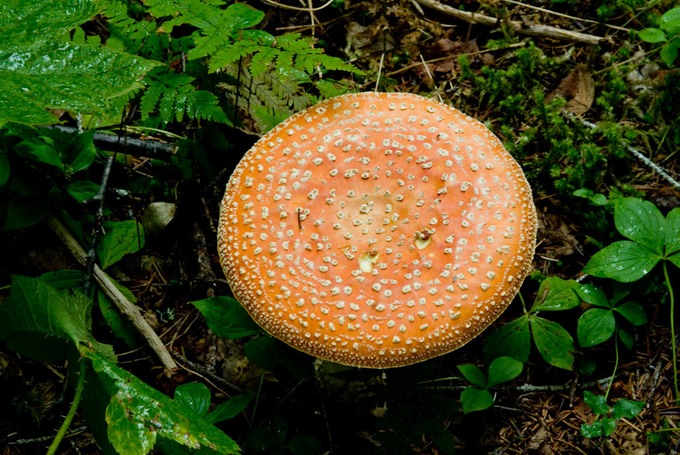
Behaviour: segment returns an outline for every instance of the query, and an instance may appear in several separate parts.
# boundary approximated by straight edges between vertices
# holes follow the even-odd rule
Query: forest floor
[[[197,380],[209,386],[215,403],[240,392],[257,394],[257,407],[221,426],[247,453],[336,454],[406,453],[581,454],[678,454],[680,410],[673,392],[673,360],[667,292],[660,274],[644,282],[632,295],[646,310],[648,323],[632,329],[635,341],[630,351],[611,340],[593,348],[578,350],[572,371],[548,365],[534,349],[519,378],[494,389],[493,408],[463,415],[459,395],[466,386],[455,366],[467,363],[483,365],[481,352],[488,334],[524,313],[519,300],[480,337],[459,350],[420,365],[384,371],[348,368],[316,361],[285,346],[276,346],[277,359],[263,370],[248,358],[246,340],[223,340],[212,333],[192,302],[229,293],[216,252],[216,227],[222,191],[233,165],[257,138],[256,127],[246,118],[239,129],[222,130],[231,143],[230,156],[220,162],[226,169],[211,180],[173,178],[164,185],[176,187],[171,225],[149,237],[143,250],[109,272],[135,295],[139,307],[180,368],[169,377],[163,374],[155,355],[143,345],[131,351],[100,325],[94,333],[116,346],[120,365],[168,395],[179,384]],[[582,188],[608,197],[637,196],[653,202],[664,214],[680,204],[680,189],[623,148],[620,136],[676,179],[680,172],[678,156],[680,99],[678,68],[663,64],[654,46],[643,42],[632,32],[648,26],[650,18],[671,8],[673,3],[625,0],[587,1],[467,1],[446,4],[431,0],[344,1],[310,12],[296,4],[295,9],[272,1],[251,5],[266,12],[264,27],[275,35],[290,31],[313,35],[326,52],[351,62],[368,76],[351,84],[352,90],[412,92],[437,98],[488,124],[519,161],[532,185],[540,218],[534,272],[521,293],[525,302],[533,301],[541,277],[556,276],[569,280],[583,279],[581,270],[595,252],[617,238],[609,211],[572,194]],[[0,344],[0,455],[43,453],[68,410],[67,365],[31,361]],[[44,222],[25,230],[0,232],[0,284],[9,284],[11,275],[36,276],[49,271],[80,267]],[[646,403],[637,417],[617,419],[610,437],[583,437],[582,427],[599,419],[584,401],[584,389],[603,396],[614,370],[608,405],[622,398]],[[125,187],[130,181],[163,179],[156,161],[137,153],[111,174],[110,188]],[[59,453],[98,453],[99,449],[83,418],[77,417]],[[141,220],[150,198],[111,194],[112,212]],[[575,336],[578,313],[553,317]],[[565,99],[560,109],[545,115],[538,100]],[[614,141],[603,125],[625,128]],[[602,134],[591,132],[581,119],[599,126]],[[680,283],[678,269],[671,270],[671,279]],[[571,139],[570,151],[559,151]],[[547,137],[553,127],[558,139]]]

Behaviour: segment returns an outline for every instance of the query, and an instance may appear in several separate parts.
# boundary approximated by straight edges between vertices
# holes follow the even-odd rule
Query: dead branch
[[[93,270],[94,277],[97,283],[102,289],[112,300],[123,314],[130,319],[130,320],[159,358],[167,373],[176,369],[177,365],[164,345],[158,336],[142,316],[138,308],[123,295],[104,271],[99,266],[95,264]],[[50,214],[47,220],[48,224],[80,264],[85,266],[87,261],[87,253],[56,216]]]
[[[606,40],[606,38],[588,34],[566,30],[551,26],[541,25],[526,25],[518,21],[507,21],[506,24],[519,34],[531,36],[536,36],[594,45]],[[472,24],[479,24],[493,27],[499,25],[500,19],[473,12],[462,11],[448,5],[443,4],[436,0],[415,0],[421,5],[436,11]]]

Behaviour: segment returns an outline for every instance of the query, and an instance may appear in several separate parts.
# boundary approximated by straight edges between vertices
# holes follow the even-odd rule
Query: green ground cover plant
[[[655,173],[640,170],[626,147],[642,146],[662,165],[673,168],[678,148],[678,8],[636,0],[617,0],[584,5],[598,19],[636,21],[629,34],[586,49],[577,45],[551,46],[537,39],[524,40],[507,30],[479,35],[481,50],[457,53],[451,32],[432,38],[439,31],[405,13],[406,5],[394,3],[354,6],[335,2],[333,18],[316,11],[338,39],[333,23],[353,16],[364,28],[388,19],[408,26],[410,36],[385,60],[396,66],[382,74],[376,49],[356,53],[352,64],[336,56],[344,46],[320,48],[321,41],[305,29],[276,29],[269,25],[282,19],[264,6],[215,0],[63,0],[0,4],[0,242],[4,248],[25,237],[40,244],[46,220],[59,219],[128,301],[163,319],[159,330],[177,330],[177,339],[201,333],[173,351],[189,360],[193,349],[226,345],[244,383],[224,385],[219,374],[185,368],[169,380],[144,348],[136,329],[92,278],[87,266],[77,272],[64,265],[48,273],[22,268],[31,256],[0,261],[0,383],[17,396],[7,402],[27,409],[33,427],[45,420],[27,395],[41,398],[37,387],[23,395],[5,363],[34,360],[64,373],[66,403],[48,441],[50,454],[63,451],[75,421],[85,422],[103,453],[272,453],[311,454],[358,447],[357,453],[451,453],[484,440],[480,427],[500,436],[498,420],[516,422],[519,413],[502,414],[523,390],[521,384],[545,377],[564,393],[578,375],[571,400],[581,401],[589,411],[574,446],[592,438],[602,448],[622,430],[622,419],[652,419],[646,411],[659,404],[615,389],[623,358],[634,364],[648,334],[670,330],[669,340],[676,340],[674,284],[680,265],[680,211],[670,191],[661,191]],[[546,222],[554,213],[572,225],[579,254],[552,257],[550,247],[537,254],[537,270],[507,314],[483,338],[457,353],[410,367],[374,372],[315,361],[264,333],[216,277],[209,292],[199,291],[188,278],[165,278],[162,286],[182,297],[150,296],[147,269],[159,277],[158,257],[169,256],[183,269],[182,258],[214,254],[214,245],[169,251],[170,240],[155,240],[140,221],[138,201],[174,198],[192,215],[211,206],[211,187],[223,188],[222,169],[235,158],[244,134],[265,132],[290,114],[316,101],[354,89],[366,90],[373,82],[388,90],[416,91],[425,86],[487,122],[525,169]],[[570,112],[568,98],[550,95],[578,60],[599,68],[586,70],[596,87],[590,110],[583,116],[597,122],[592,128]],[[433,66],[426,83],[400,77],[404,67],[424,68],[412,50],[414,41],[425,50],[449,47],[448,74]],[[147,135],[176,144],[169,154],[138,158],[126,153],[126,135]],[[647,438],[660,451],[676,445],[675,423],[664,419]],[[634,89],[632,82],[650,61],[665,70]],[[96,140],[102,132],[120,132],[120,144],[109,149]],[[672,360],[675,401],[679,396],[676,342],[669,342]],[[112,168],[111,188],[101,195],[106,167]],[[378,35],[383,45],[396,39],[383,28]],[[518,448],[529,439],[526,432],[513,436]],[[294,23],[307,23],[309,12],[297,12]],[[542,228],[548,247],[556,228]],[[513,15],[501,2],[494,7],[507,18]],[[182,200],[188,186],[201,197]],[[551,2],[557,9],[575,5],[568,2]],[[149,177],[134,172],[141,165]],[[51,128],[61,122],[72,129]],[[192,279],[200,273],[188,267]]]

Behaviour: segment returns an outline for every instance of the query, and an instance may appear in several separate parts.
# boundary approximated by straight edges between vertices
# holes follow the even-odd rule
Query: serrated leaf
[[[667,41],[666,34],[662,30],[655,28],[645,28],[638,32],[639,37],[644,41],[650,43],[658,43]]]
[[[209,448],[223,454],[235,454],[239,452],[239,447],[232,439],[191,410],[144,383],[130,373],[103,359],[92,352],[88,356],[92,361],[94,369],[111,395],[111,400],[106,411],[109,439],[117,452],[132,455],[145,455],[153,446],[158,436],[174,441],[191,449]]]
[[[538,291],[536,300],[531,309],[532,312],[543,311],[558,311],[567,310],[578,306],[580,302],[575,292],[579,285],[574,280],[566,280],[556,277],[547,277],[541,284]]]
[[[493,404],[494,401],[492,396],[488,390],[482,390],[470,387],[467,387],[461,394],[461,401],[464,414],[467,414],[471,412],[480,411],[490,408]]]
[[[113,110],[117,114],[121,98],[126,98],[134,90],[140,87],[139,81],[156,63],[139,57],[105,48],[78,44],[68,41],[68,31],[104,10],[102,1],[68,0],[61,2],[39,0],[30,2],[16,2],[11,5],[3,3],[0,26],[0,42],[4,43],[0,51],[0,78],[3,82],[0,86],[0,126],[8,121],[30,124],[56,123],[57,118],[46,109],[64,109],[75,113],[109,115]],[[61,41],[54,37],[63,37]]]
[[[90,312],[91,300],[78,290],[64,290],[60,291],[41,279],[21,276],[12,276],[10,295],[6,302],[0,306],[0,336],[13,350],[39,356],[41,346],[32,344],[33,342],[41,344],[45,341],[42,337],[53,337],[68,342],[74,352],[85,346],[91,346],[102,354],[110,358],[114,357],[111,347],[97,342],[90,333],[91,325]],[[20,333],[29,334],[29,337],[18,337]],[[64,358],[68,352],[63,352]]]
[[[134,220],[127,220],[123,221],[108,221],[103,223],[103,228],[105,233],[98,244],[96,250],[101,268],[105,269],[122,259],[125,255],[137,252],[144,246],[144,230],[142,224]]]
[[[613,243],[596,253],[589,261],[584,268],[583,272],[601,278],[609,278],[623,282],[632,282],[638,280],[650,272],[662,257],[637,243],[629,241],[619,241]]]
[[[252,401],[254,397],[252,394],[244,394],[240,395],[235,395],[227,401],[216,406],[211,412],[207,414],[206,419],[209,422],[213,424],[233,418],[243,411]]]
[[[529,326],[529,321],[527,316],[523,316],[504,325],[498,330],[490,335],[484,347],[484,354],[486,359],[492,359],[497,357],[508,356],[515,358],[522,363],[526,363],[529,359],[531,343],[531,336]]]
[[[523,363],[511,357],[500,357],[493,360],[489,366],[488,371],[487,387],[491,388],[501,383],[510,381],[520,375],[523,369]]]
[[[614,219],[617,230],[625,237],[647,248],[661,257],[663,254],[665,219],[657,207],[652,202],[634,198],[625,198],[615,201]]]
[[[623,316],[632,324],[636,326],[642,325],[647,323],[647,317],[643,307],[639,304],[635,302],[627,302],[614,308],[614,310]]]
[[[461,364],[456,367],[466,380],[477,386],[484,388],[486,387],[486,378],[482,370],[476,366],[472,364]]]
[[[591,308],[580,316],[578,320],[577,331],[577,335],[579,343],[582,347],[590,347],[601,343],[611,338],[616,328],[616,324],[612,310],[608,309],[595,308]]]
[[[218,336],[230,339],[235,339],[257,334],[263,331],[253,320],[247,312],[237,300],[231,297],[225,296],[215,296],[203,300],[191,302],[205,318],[209,328]]]
[[[641,401],[634,401],[625,399],[621,399],[615,403],[612,409],[612,417],[616,419],[624,418],[631,419],[637,416],[645,407],[646,403]]]
[[[585,389],[583,396],[584,401],[586,405],[590,407],[593,412],[598,415],[607,415],[609,412],[609,407],[605,396],[595,394]]]
[[[539,352],[545,361],[552,365],[563,369],[572,370],[574,361],[574,349],[573,340],[571,336],[562,326],[555,322],[547,320],[543,318],[532,316],[530,320],[531,329],[533,334],[534,342]]]
[[[204,384],[196,382],[190,382],[192,383],[181,384],[175,389],[174,396],[174,400],[192,411],[199,416],[204,416],[207,412],[211,403],[211,396],[210,391]]]

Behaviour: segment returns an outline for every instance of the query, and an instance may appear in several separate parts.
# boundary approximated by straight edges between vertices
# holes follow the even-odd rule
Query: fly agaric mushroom
[[[221,206],[218,239],[219,258],[233,294],[263,329],[300,351],[341,364],[374,368],[399,367],[426,360],[461,347],[490,325],[508,307],[529,271],[535,248],[537,221],[531,190],[520,167],[486,126],[449,106],[413,94],[359,93],[328,99],[291,117],[262,137],[245,155],[229,180]]]

